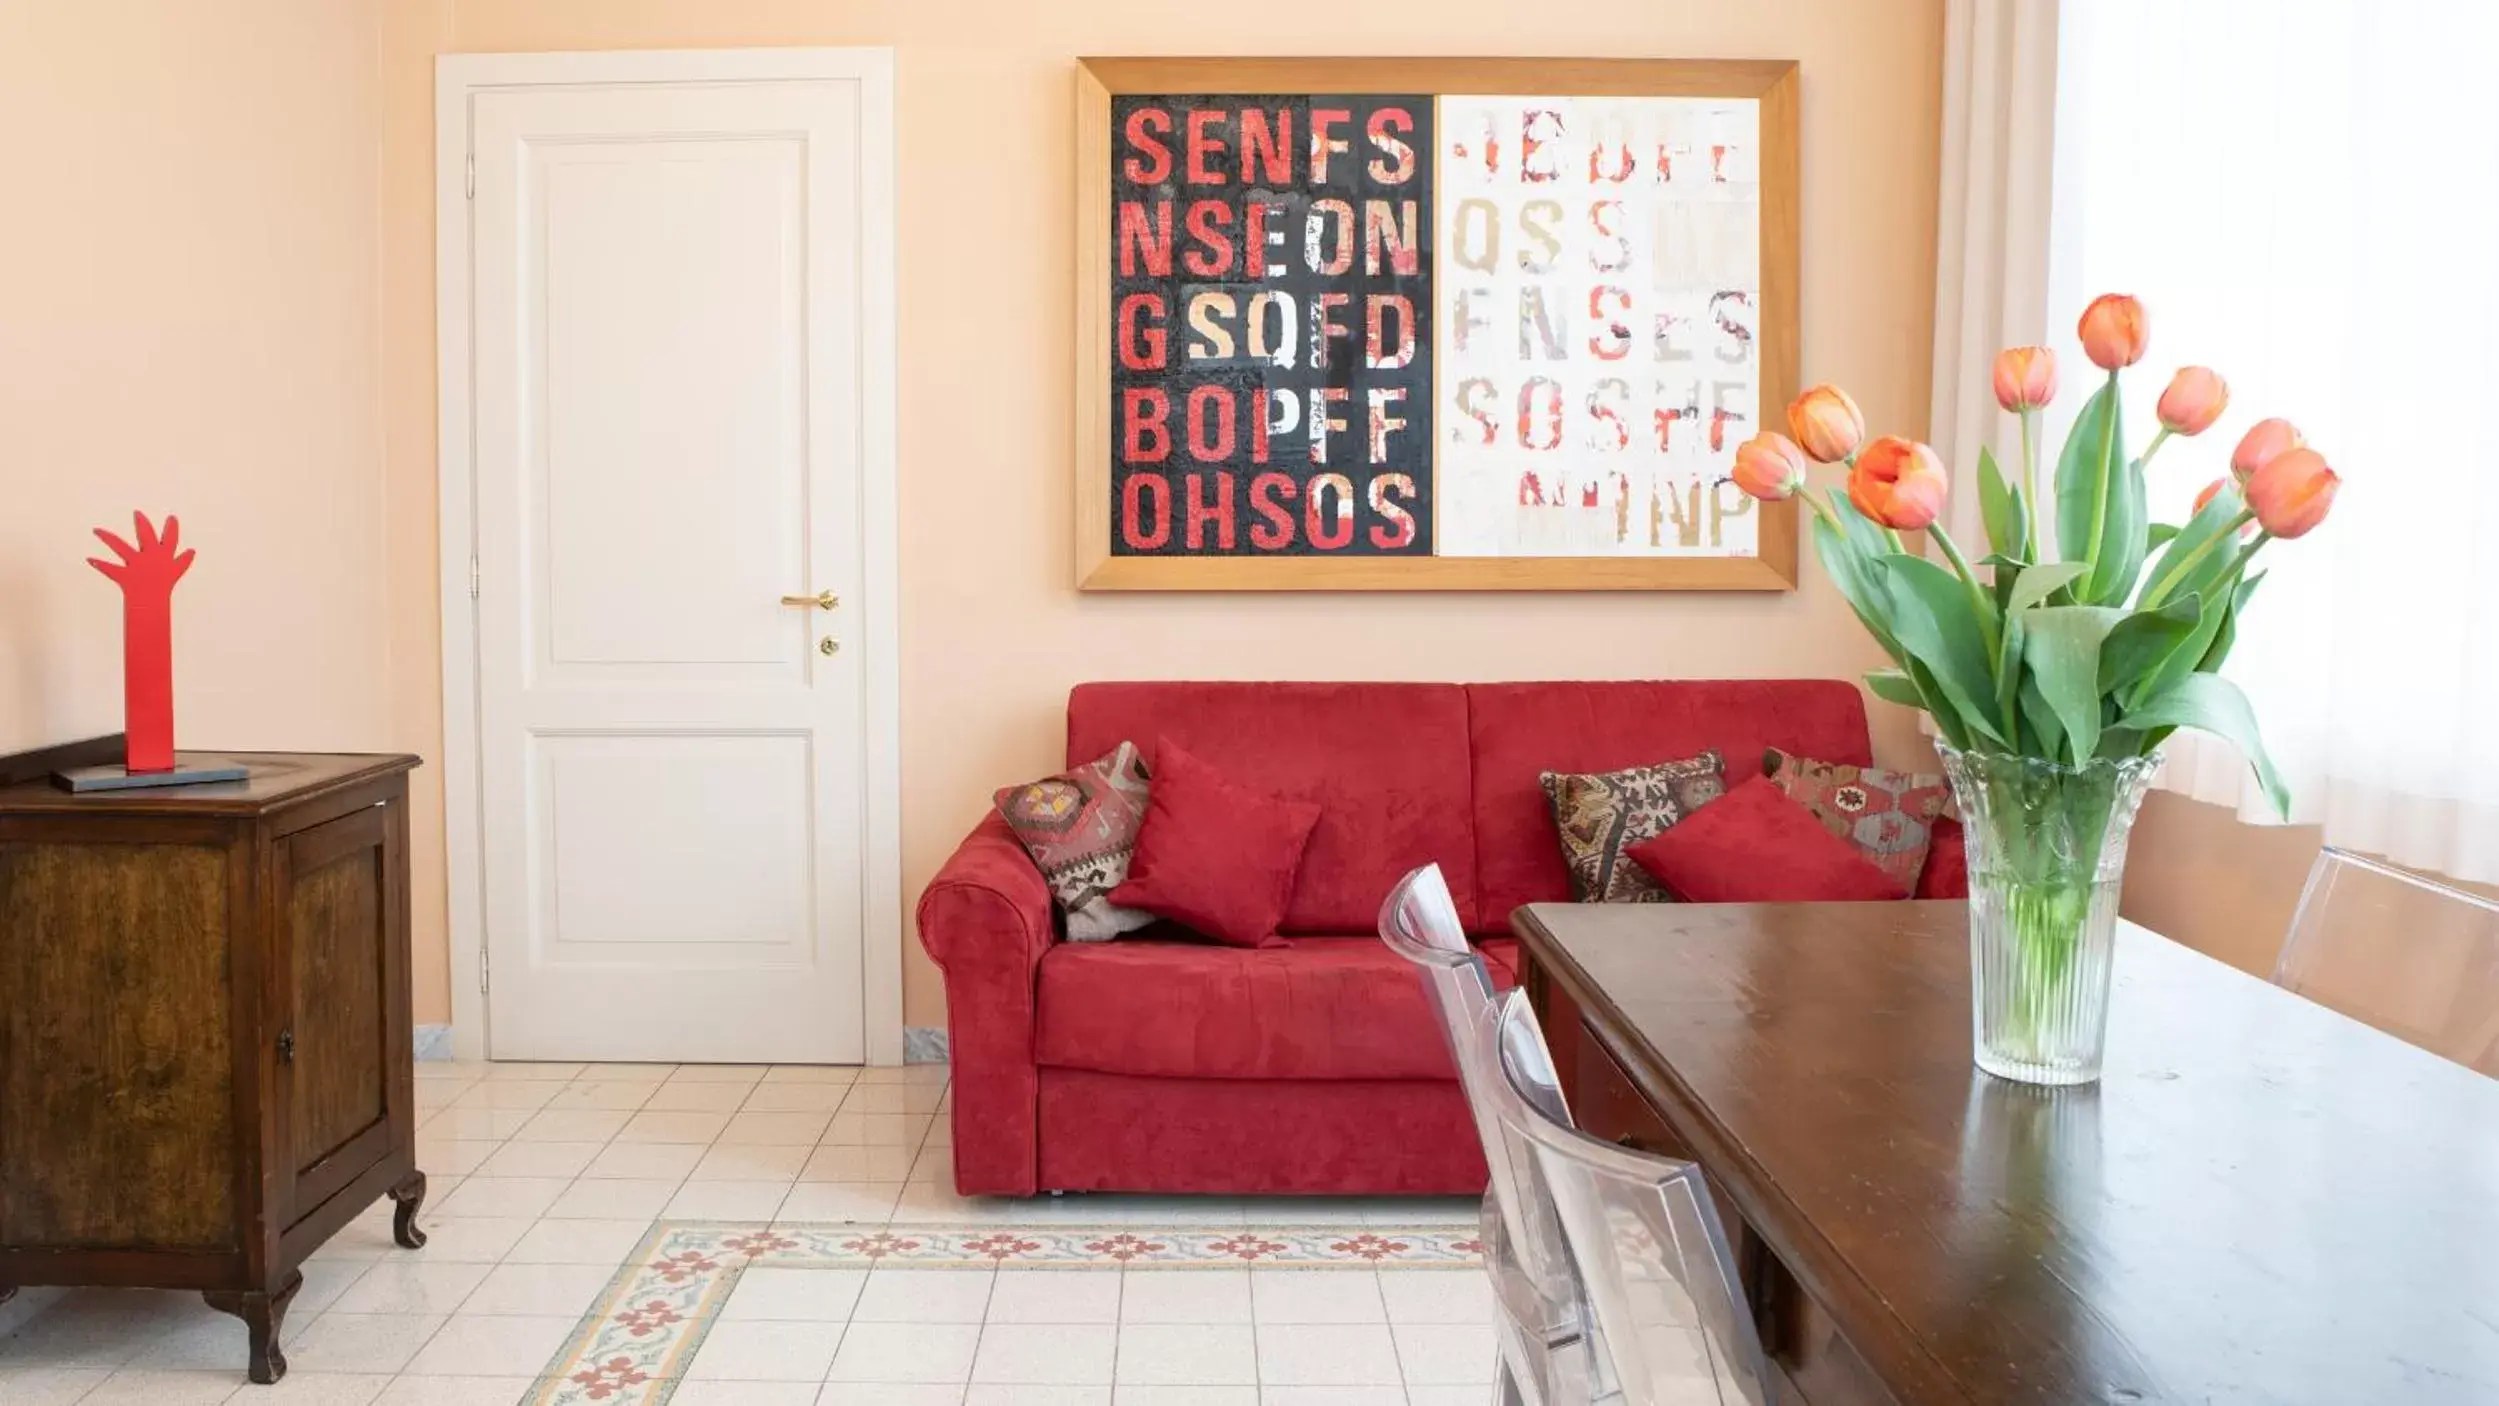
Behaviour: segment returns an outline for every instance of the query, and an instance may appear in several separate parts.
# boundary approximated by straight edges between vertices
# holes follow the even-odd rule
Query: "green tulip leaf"
[[[2024,613],[2023,657],[2046,705],[2059,724],[2070,747],[2069,758],[2078,764],[2096,755],[2102,723],[2100,660],[2103,643],[2127,613],[2099,606],[2036,607]]]
[[[1867,631],[1897,662],[1907,658],[1885,618],[1888,596],[1875,561],[1817,513],[1813,520],[1816,551],[1824,567]],[[1882,544],[1881,553],[1889,554],[1889,544]]]
[[[2162,523],[2153,523],[2146,529],[2146,541],[2147,555],[2178,535],[2182,529],[2179,525]]]
[[[2208,648],[2194,667],[2195,672],[2218,673],[2235,642],[2236,622],[2245,609],[2249,599],[2266,574],[2261,572],[2242,580],[2227,600],[2227,608]]]
[[[1961,723],[1956,709],[1951,706],[1932,672],[1913,656],[1903,656],[1903,668],[1924,700],[1923,706],[1947,741],[1957,749],[1966,750],[1972,745],[1968,728]]]
[[[2148,732],[2121,725],[2104,726],[2097,754],[2101,759],[2120,760],[2145,755],[2157,741],[2155,732]],[[2168,729],[2156,729],[2158,736],[2165,736]]]
[[[2028,553],[2028,531],[2027,508],[2019,485],[2009,482],[2001,473],[1991,447],[1982,444],[1979,454],[1979,480],[1982,517],[1991,547],[1995,553],[2019,557]]]
[[[2105,551],[2089,580],[2096,602],[2122,606],[2134,593],[2148,553],[2148,493],[2143,463],[2134,459],[2122,468],[2119,487],[2111,493],[2112,506],[2106,539],[2118,544],[2114,551]]]
[[[2171,600],[2155,610],[2138,610],[2119,621],[2110,631],[2100,648],[2099,693],[2123,696],[2134,694],[2138,682],[2158,671],[2174,653],[2184,653],[2204,614],[2200,597],[2191,595]],[[2200,658],[2202,650],[2198,646],[2191,657]]]
[[[2242,691],[2219,675],[2196,672],[2123,715],[2123,726],[2147,732],[2160,727],[2189,727],[2212,734],[2236,746],[2247,759],[2278,815],[2287,821],[2290,813],[2290,794],[2264,748],[2254,713]]]
[[[2064,750],[2065,738],[2063,726],[2038,686],[2035,675],[2026,674],[2021,681],[2019,692],[2019,705],[2023,721],[2041,740],[2040,755],[2050,759],[2058,758]]]
[[[2130,595],[2145,555],[2149,519],[2141,465],[2126,458],[2117,377],[2113,372],[2087,401],[2068,435],[2057,469],[2059,555],[2066,561],[2089,563],[2089,574],[2075,585],[2075,598],[2085,604],[2117,604]]]
[[[2167,689],[2185,675],[2198,670],[2230,616],[2233,593],[2216,588],[2210,596],[2189,597],[2198,602],[2198,615],[2194,628],[2147,672],[2140,675],[2118,694],[2125,706],[2132,706]]]
[[[2235,536],[2239,516],[2244,510],[2244,501],[2234,488],[2225,487],[2173,537],[2146,575],[2146,596],[2160,591],[2163,602],[2189,594],[2211,594],[2209,588],[2221,581],[2245,551]]]
[[[2048,598],[2080,577],[2089,570],[2088,564],[2079,562],[2059,562],[2028,567],[2022,571],[2012,590],[2006,606],[2009,615],[2043,604]]]
[[[1958,575],[1938,564],[1913,555],[1894,553],[1877,560],[1885,576],[1891,608],[1889,615],[1900,645],[1932,674],[1943,695],[1972,735],[1983,735],[2001,745],[2011,745],[1993,711],[1996,696],[1993,667],[1986,645],[1984,627]]]
[[[1875,670],[1864,677],[1870,691],[1884,701],[1924,711],[1929,705],[1916,683],[1904,670]]]
[[[2011,598],[2015,583],[2023,572],[2031,567],[2031,562],[1999,552],[1992,552],[1979,560],[1976,565],[1990,569],[1989,592],[1997,607],[2000,616],[2011,609]]]
[[[1844,492],[1830,494],[1829,500],[1834,514],[1843,524],[1850,542],[1870,558],[1879,558],[1900,550],[1884,527],[1865,515]]]

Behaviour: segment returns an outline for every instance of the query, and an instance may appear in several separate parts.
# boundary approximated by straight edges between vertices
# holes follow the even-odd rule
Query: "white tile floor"
[[[420,1063],[418,1163],[431,1177],[423,1251],[394,1248],[385,1201],[308,1261],[283,1334],[290,1374],[275,1388],[242,1383],[243,1328],[186,1293],[27,1289],[0,1311],[0,1405],[510,1406],[524,1397],[656,1219],[918,1224],[1429,1225],[1472,1221],[1472,1201],[1084,1196],[1014,1201],[953,1194],[943,1067],[876,1070],[800,1067]],[[669,1401],[675,1406],[1474,1406],[1488,1398],[1493,1356],[1490,1292],[1480,1275],[1447,1270],[1252,1269],[747,1271]]]

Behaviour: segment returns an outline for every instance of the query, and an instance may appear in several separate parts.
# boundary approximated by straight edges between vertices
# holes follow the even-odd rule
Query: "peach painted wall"
[[[1777,596],[1085,597],[1071,589],[1071,61],[1080,54],[1411,53],[1793,57],[1803,62],[1803,372],[1848,383],[1877,423],[1915,433],[1928,402],[1941,24],[1940,0],[1535,0],[1273,0],[1253,7],[1137,0],[423,0],[395,11],[384,40],[385,433],[389,447],[391,708],[438,736],[434,571],[430,65],[435,51],[871,44],[896,47],[900,138],[900,419],[905,897],[916,892],[982,812],[991,789],[1057,765],[1064,691],[1078,680],[1115,677],[1466,678],[1849,675],[1871,664],[1871,645],[1818,574],[1798,594]],[[426,992],[442,991],[439,833],[418,854],[434,917],[419,916]],[[905,942],[908,1024],[940,1024],[943,990],[914,940]],[[1906,717],[1887,709],[1886,750],[1916,748]]]
[[[0,752],[117,730],[121,723],[119,593],[84,563],[97,524],[127,532],[132,509],[178,513],[199,560],[175,597],[178,739],[189,747],[422,750],[436,743],[393,728],[394,672],[383,625],[388,597],[404,584],[384,569],[386,490],[380,411],[378,6],[331,0],[80,0],[0,7],[0,165],[9,186],[0,228]]]
[[[1324,34],[1329,52],[1398,52],[1421,15],[1442,52],[1775,55],[1804,61],[1806,373],[1856,386],[1878,423],[1914,431],[1926,406],[1939,19],[1933,0],[1731,6],[1407,1],[1355,12],[1304,0],[1253,11],[1147,3],[822,5],[812,0],[287,0],[90,0],[0,13],[0,157],[22,190],[0,242],[0,751],[114,728],[119,714],[116,599],[82,563],[89,529],[140,505],[182,512],[204,564],[182,587],[177,665],[184,741],[195,745],[408,749],[434,762],[415,779],[419,1019],[450,1013],[443,916],[432,326],[432,55],[453,50],[872,43],[898,47],[902,138],[906,892],[916,893],[999,783],[1054,764],[1063,689],[1082,678],[1138,675],[1370,677],[1849,674],[1869,650],[1818,576],[1796,597],[1086,598],[1069,589],[1068,61],[1079,52],[1255,52]],[[2146,808],[2125,899],[2129,916],[2254,971],[2267,969],[2316,842],[2313,830],[2249,830],[2220,810],[2157,794]],[[906,949],[910,1023],[942,1020],[942,993],[914,942]],[[1898,711],[1877,708],[1883,751],[1906,762],[1923,751]],[[1010,215],[992,227],[960,200],[977,186]],[[965,393],[983,397],[984,416],[950,414]]]

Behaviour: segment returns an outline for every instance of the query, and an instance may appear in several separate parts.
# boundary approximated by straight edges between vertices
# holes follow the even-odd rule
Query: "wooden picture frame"
[[[1759,419],[1770,419],[1798,390],[1798,233],[1797,64],[1775,60],[1360,58],[1084,58],[1074,72],[1077,147],[1075,567],[1079,589],[1099,591],[1442,590],[1794,590],[1800,516],[1795,501],[1760,504],[1752,555],[1141,555],[1113,551],[1113,185],[1114,99],[1122,95],[1250,95],[1413,94],[1439,101],[1446,95],[1510,95],[1559,98],[1657,97],[1746,99],[1758,104],[1758,219],[1757,400]]]

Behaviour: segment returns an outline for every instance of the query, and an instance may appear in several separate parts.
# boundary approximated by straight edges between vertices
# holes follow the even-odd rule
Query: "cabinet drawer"
[[[1576,1047],[1573,1113],[1582,1129],[1603,1139],[1659,1155],[1690,1160],[1691,1151],[1646,1102],[1603,1045],[1581,1025],[1573,1031]]]

